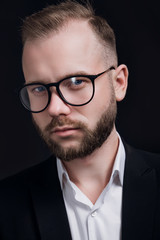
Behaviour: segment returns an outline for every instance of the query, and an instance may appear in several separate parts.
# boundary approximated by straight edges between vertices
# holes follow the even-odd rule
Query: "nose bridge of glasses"
[[[54,84],[50,84],[49,88],[51,88],[53,89],[49,91],[50,93],[50,97],[48,107],[48,111],[50,115],[54,115],[57,116],[61,114],[68,114],[70,113],[70,109],[69,107],[62,98],[60,93],[59,91],[59,87],[58,85],[53,83]]]
[[[50,94],[50,103],[51,103],[53,99],[54,101],[52,102],[57,102],[56,98],[58,97],[62,102],[63,100],[60,93],[59,86],[60,82],[56,82],[54,83],[50,83],[46,85],[47,88]]]
[[[60,95],[59,94],[59,82],[54,82],[56,83],[50,83],[45,85],[50,95],[51,97],[53,93],[56,94]]]
[[[52,83],[46,84],[47,90],[48,88],[51,92],[51,88],[54,87],[56,87],[52,89],[57,89],[57,88],[59,84],[58,82],[54,82],[56,83]]]

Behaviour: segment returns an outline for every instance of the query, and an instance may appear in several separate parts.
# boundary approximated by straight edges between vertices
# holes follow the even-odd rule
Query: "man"
[[[160,239],[159,220],[159,180],[160,156],[133,149],[122,141],[115,128],[116,108],[116,101],[121,101],[125,96],[127,87],[128,71],[125,65],[118,65],[114,33],[105,20],[95,15],[90,5],[84,6],[72,1],[65,1],[56,6],[50,6],[24,20],[22,32],[23,40],[23,51],[22,62],[25,81],[25,85],[20,91],[20,96],[22,103],[32,114],[33,122],[54,155],[42,163],[0,182],[0,239],[42,239],[49,240],[53,239],[96,240],[125,240]]]

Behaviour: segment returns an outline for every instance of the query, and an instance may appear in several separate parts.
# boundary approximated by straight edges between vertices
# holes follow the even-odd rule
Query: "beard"
[[[98,121],[96,124],[95,129],[91,130],[83,123],[79,121],[75,121],[71,120],[64,116],[62,116],[54,117],[50,123],[46,126],[44,130],[41,130],[34,120],[33,118],[33,121],[40,135],[45,142],[48,146],[52,153],[57,157],[63,161],[69,161],[73,160],[77,158],[83,158],[89,155],[102,146],[103,143],[107,140],[113,129],[115,123],[117,111],[117,107],[114,93],[113,91],[108,108],[103,112]],[[65,126],[65,125],[80,129],[83,133],[83,136],[80,141],[78,146],[74,146],[64,147],[57,141],[53,140],[51,137],[51,131],[56,127],[60,127]],[[69,138],[68,136],[68,140],[70,140]],[[66,140],[67,142],[67,137]]]

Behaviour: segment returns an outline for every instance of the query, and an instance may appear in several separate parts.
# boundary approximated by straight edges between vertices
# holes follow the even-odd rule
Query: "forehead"
[[[42,46],[43,45],[47,42],[47,46],[49,42],[49,41],[46,40],[50,40],[55,43],[56,43],[56,47],[61,46],[61,48],[68,46],[72,46],[71,49],[75,46],[77,47],[82,46],[86,47],[90,49],[91,47],[95,48],[102,46],[98,38],[89,25],[87,21],[70,20],[70,21],[65,24],[62,28],[60,28],[59,32],[51,32],[47,35],[46,36],[39,39],[35,39],[27,41],[26,42],[24,46],[24,50],[23,53],[24,53],[27,47],[37,45],[37,44]],[[75,43],[74,44],[74,45],[71,44]]]
[[[70,21],[57,33],[51,33],[47,37],[26,42],[24,46],[23,55],[23,68],[24,72],[32,69],[33,70],[37,69],[37,68],[42,70],[46,65],[52,67],[56,72],[59,71],[60,66],[61,69],[68,68],[68,72],[71,69],[76,71],[76,67],[78,71],[87,70],[86,68],[93,73],[93,70],[97,66],[104,61],[103,55],[104,51],[103,47],[94,33],[86,21]],[[97,73],[96,69],[94,73]],[[92,70],[89,70],[90,67]]]

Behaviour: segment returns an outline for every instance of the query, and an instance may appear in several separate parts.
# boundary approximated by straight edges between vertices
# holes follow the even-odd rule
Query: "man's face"
[[[52,94],[51,101],[47,109],[40,113],[35,113],[32,115],[35,123],[42,136],[57,157],[67,161],[84,157],[90,154],[96,149],[101,146],[108,137],[113,129],[116,115],[116,101],[114,92],[114,88],[112,84],[112,72],[104,74],[95,80],[95,94],[93,100],[85,106],[77,107],[68,105],[61,100],[54,87],[51,88]],[[97,74],[104,71],[113,65],[113,62],[106,63],[104,60],[104,50],[103,48],[89,27],[86,22],[73,22],[56,34],[54,33],[44,39],[35,40],[26,42],[23,53],[23,69],[26,83],[35,82],[41,82],[46,84],[59,81],[69,75],[88,74]]]

